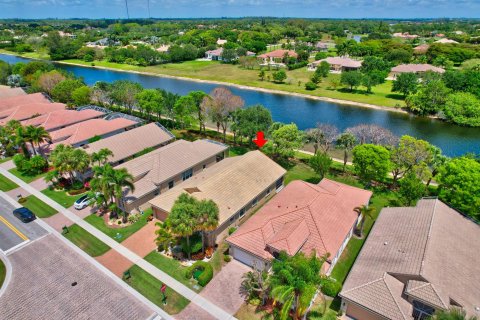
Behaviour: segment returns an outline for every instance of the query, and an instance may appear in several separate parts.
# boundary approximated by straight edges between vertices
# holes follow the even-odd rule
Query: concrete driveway
[[[226,311],[232,315],[236,313],[243,303],[245,298],[241,293],[242,275],[251,270],[249,267],[235,260],[233,260],[225,266],[221,270],[202,291],[200,295],[220,306]],[[193,304],[189,304],[183,311],[176,316],[177,319],[181,320],[203,320],[212,319],[211,315],[210,315]]]

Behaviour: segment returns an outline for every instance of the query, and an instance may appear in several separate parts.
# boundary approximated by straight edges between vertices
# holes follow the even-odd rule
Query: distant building
[[[321,62],[326,61],[330,66],[330,73],[340,73],[346,71],[357,70],[362,66],[362,62],[345,57],[327,57],[327,58],[315,61],[307,65],[307,70],[312,71],[316,70],[316,69]]]
[[[417,46],[414,48],[413,49],[414,54],[421,55],[427,53],[427,52],[430,47],[430,45],[428,44],[420,44],[422,45]]]
[[[162,45],[156,49],[156,51],[161,52],[168,52],[170,48],[170,45]]]
[[[220,61],[224,60],[223,59],[222,57],[223,51],[224,49],[221,47],[214,50],[209,50],[205,52],[205,60]],[[250,51],[247,51],[246,56],[255,56],[255,53]]]
[[[399,74],[404,73],[414,73],[421,77],[427,72],[432,72],[443,73],[446,71],[442,68],[433,66],[434,65],[426,64],[402,64],[392,68],[390,73],[387,79],[391,80],[395,80]]]
[[[216,43],[217,45],[222,46],[228,42],[227,40],[223,39],[221,39],[219,38]]]
[[[396,38],[407,39],[415,39],[419,37],[419,35],[412,35],[407,32],[403,33],[394,33],[392,36]]]
[[[458,44],[458,42],[457,41],[445,38],[443,39],[442,39],[435,41],[435,43],[448,44]]]
[[[297,59],[298,55],[295,51],[291,50],[287,50],[279,49],[273,51],[262,54],[257,57],[259,61],[261,66],[269,66],[267,65],[276,66],[285,66],[284,59],[286,57]]]
[[[479,271],[480,261],[480,226],[437,199],[422,199],[413,207],[384,208],[377,219],[344,284],[341,293],[343,313],[347,319],[368,320],[417,320],[430,319],[436,310],[444,310],[459,308],[466,311],[467,316],[480,316],[480,275]]]

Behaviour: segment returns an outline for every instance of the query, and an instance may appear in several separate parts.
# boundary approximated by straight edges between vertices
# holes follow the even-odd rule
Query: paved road
[[[22,222],[12,215],[12,211],[14,210],[14,206],[7,201],[2,197],[0,197],[0,250],[6,252],[11,249],[24,243],[38,239],[49,233],[35,222],[25,223]]]

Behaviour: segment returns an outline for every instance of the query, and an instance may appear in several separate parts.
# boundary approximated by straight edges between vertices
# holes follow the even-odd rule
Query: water
[[[409,135],[426,140],[442,149],[445,155],[456,156],[468,153],[480,153],[480,128],[471,128],[463,127],[428,118],[393,112],[350,106],[311,99],[229,87],[234,94],[242,96],[247,105],[262,104],[270,110],[274,121],[280,121],[286,123],[295,122],[300,129],[305,129],[313,127],[319,122],[335,125],[341,131],[349,127],[361,124],[375,124],[387,128],[397,135]],[[91,85],[98,81],[105,81],[109,82],[121,79],[126,79],[138,82],[147,88],[161,88],[182,95],[194,90],[201,90],[208,93],[219,85],[169,78],[165,78],[118,71],[114,71],[75,66],[59,65],[58,66],[84,79],[87,84]],[[0,54],[0,58],[10,63],[22,62],[28,62],[28,59]]]

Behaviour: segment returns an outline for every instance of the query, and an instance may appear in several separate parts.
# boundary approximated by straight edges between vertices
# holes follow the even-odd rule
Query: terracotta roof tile
[[[65,110],[65,105],[61,103],[31,103],[23,105],[19,105],[3,111],[0,111],[0,124],[4,124],[11,120],[16,120],[20,121],[32,118],[41,115],[47,114],[54,111]]]
[[[22,121],[22,125],[28,125],[41,126],[45,128],[45,130],[50,131],[57,130],[67,126],[91,119],[98,118],[104,115],[105,113],[90,109],[78,111],[74,110],[61,110],[53,111],[31,119]]]
[[[279,49],[280,50],[276,50],[259,55],[260,58],[267,58],[271,57],[276,58],[282,58],[286,55],[284,54],[287,53],[289,57],[293,57],[297,59],[298,55],[295,51],[291,50],[287,50]]]

